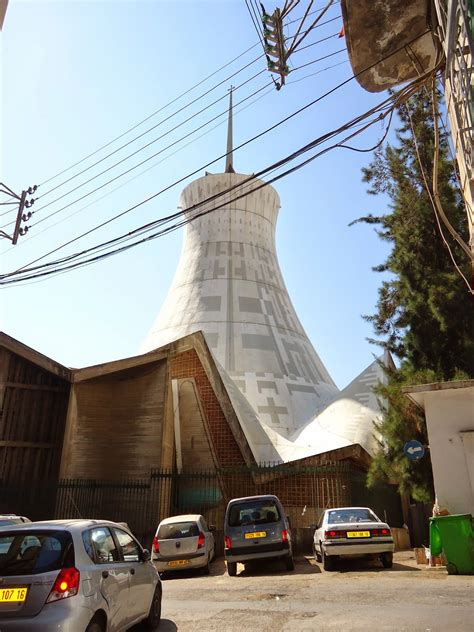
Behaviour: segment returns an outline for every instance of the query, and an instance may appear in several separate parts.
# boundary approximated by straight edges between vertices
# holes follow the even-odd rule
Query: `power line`
[[[257,57],[245,66],[217,84],[201,95],[139,135],[85,168],[41,195],[38,199],[42,198],[81,175],[90,169],[104,161],[110,157],[170,119],[202,98],[255,63],[260,58]],[[45,208],[55,203],[79,188],[85,185],[109,171],[152,144],[172,132],[217,103],[227,97],[223,95],[204,108],[203,108],[174,127],[161,136],[146,144],[106,169],[100,172],[94,176],[55,199],[45,204],[35,211],[35,215]],[[239,85],[236,90],[264,72],[263,70],[254,75],[249,79]],[[324,42],[336,35],[335,34],[308,45],[308,47]],[[320,60],[316,59],[311,63],[315,63]],[[322,56],[321,60],[326,58]]]
[[[227,113],[226,109],[185,135],[128,169],[108,180],[92,190],[37,221],[32,225],[36,226],[96,192],[111,183],[147,162],[201,129]],[[132,153],[70,190],[66,193],[36,210],[35,216],[42,210],[66,197],[75,191],[110,171],[130,158],[159,140],[160,140],[183,125],[208,108],[206,107],[197,113],[176,126],[139,149]],[[240,104],[252,97],[260,91],[268,87],[267,83],[258,90],[254,92],[240,101],[236,105]],[[236,90],[247,84],[265,71],[261,70],[249,79],[238,86]],[[329,56],[324,56],[313,61],[312,64],[325,59]],[[216,100],[212,105],[227,97],[224,95]]]
[[[208,75],[203,79],[148,116],[113,139],[73,164],[45,180],[37,186],[40,187],[67,172],[98,153],[137,128],[141,125],[155,116],[201,85],[252,50],[259,44],[257,43],[249,47],[230,61]],[[257,61],[262,56],[260,55],[251,62],[226,79],[214,86],[202,95],[185,106],[188,107],[207,94],[230,79],[241,71]],[[335,20],[340,19],[340,16],[317,25],[321,27]],[[292,24],[297,20],[287,23]],[[53,190],[62,184],[55,186]],[[178,112],[183,110],[185,108],[181,108]],[[138,138],[145,134],[141,134]],[[42,197],[47,194],[45,192]]]
[[[149,171],[166,160],[216,129],[227,122],[224,120],[207,130],[202,134],[187,143],[132,177],[117,187],[77,210],[73,213],[61,219],[52,225],[47,227],[40,231],[35,233],[29,237],[22,240],[19,245],[22,245],[37,237],[81,212],[87,209],[106,198],[112,193],[122,188],[145,173]],[[270,88],[246,105],[233,111],[234,118],[241,112],[274,91],[272,85]],[[0,255],[11,252],[11,250],[0,251]]]
[[[302,77],[298,79],[289,81],[286,83],[289,85],[302,81],[326,71],[334,68],[350,62],[347,59],[343,61],[333,65],[328,66],[314,73],[309,74]]]
[[[256,22],[255,15],[255,10],[252,4],[252,10],[249,4],[248,0],[245,0],[245,3],[252,22],[255,29],[261,45],[262,45],[263,51],[265,50],[264,45],[263,38],[263,34],[259,28],[258,25],[258,16]],[[252,11],[253,8],[253,13]]]
[[[271,179],[267,182],[262,182],[250,190],[209,209],[187,218],[175,224],[131,244],[125,245],[103,254],[95,256],[85,261],[78,261],[60,268],[38,272],[22,278],[9,281],[1,281],[1,284],[19,283],[31,279],[54,275],[80,267],[94,263],[98,261],[120,253],[146,242],[168,234],[201,217],[240,199],[300,169],[322,155],[335,148],[355,149],[349,146],[341,144],[361,133],[371,125],[380,119],[380,115],[360,129],[346,137],[341,143],[337,143],[318,152],[304,161]],[[164,218],[159,222],[164,223],[175,217],[187,215],[196,207],[208,203],[209,199],[228,193],[228,189],[216,195],[168,218]],[[62,260],[45,264],[39,268],[43,270],[48,267],[69,261],[73,258],[83,257],[87,251],[66,257]],[[309,146],[296,152],[291,156],[275,164],[280,166],[304,151],[308,151]],[[253,180],[270,170],[275,170],[275,165],[273,165],[248,178]],[[372,151],[382,143],[388,132],[388,127],[382,139],[374,146],[363,151]],[[130,233],[112,241],[130,240]],[[102,249],[109,244],[100,244],[99,246],[93,247],[88,251]],[[242,183],[238,183],[229,190],[242,187]],[[140,227],[141,232],[147,227]],[[30,273],[36,269],[30,269]]]
[[[177,115],[203,98],[222,85],[226,83],[258,61],[259,57],[257,57],[231,75],[227,77],[196,98],[157,123],[142,133],[90,165],[49,190],[42,194],[38,199],[42,198],[64,185],[115,154]],[[226,98],[226,95],[220,97],[198,112],[181,123],[180,126],[211,107],[224,98]],[[248,82],[243,82],[237,89],[244,85]],[[261,71],[252,77],[253,78],[264,71]],[[134,156],[136,151],[128,156]],[[53,203],[58,200],[51,201],[48,205]],[[141,148],[146,148],[150,143]],[[169,131],[174,131],[175,128]]]
[[[259,44],[254,44],[248,48],[234,58],[211,73],[188,89],[183,92],[169,102],[152,113],[138,123],[129,128],[124,132],[73,164],[52,176],[38,185],[41,186],[65,173],[101,151],[140,126],[185,96],[204,83],[227,67],[231,65],[236,61],[255,48]]]
[[[178,143],[206,126],[218,118],[227,114],[227,108],[187,134],[151,155],[140,162],[107,181],[99,186],[39,220],[33,226],[37,226],[51,217],[59,213],[87,197],[134,170]],[[90,182],[106,172],[122,163],[127,159],[123,159],[102,172],[96,176],[83,183],[68,193],[62,196],[55,201],[62,199],[72,192]],[[240,104],[251,98],[256,94],[265,89],[269,84],[267,83],[240,101],[236,105]],[[261,71],[257,74],[261,74],[265,71]],[[166,133],[159,138],[166,136]],[[40,211],[46,207],[41,207]]]
[[[280,166],[293,159],[302,153],[307,151],[316,145],[339,133],[343,130],[346,129],[348,124],[347,124],[313,141],[288,157],[263,170],[254,176],[250,176],[249,179],[253,179],[261,175],[269,170]],[[118,217],[119,217],[145,203],[151,199],[158,196],[162,191],[161,191],[131,208],[123,212],[119,215],[103,223],[99,226],[92,229],[50,252],[14,272],[0,278],[5,278],[20,273],[22,270],[26,272],[25,268],[52,254],[58,250],[72,243],[103,226],[109,223]],[[349,123],[352,125],[367,116],[385,106],[391,102],[395,102],[399,97],[399,92],[395,96],[391,96],[380,104],[376,108],[372,108],[369,112],[354,119]],[[166,218],[161,219],[151,223],[151,225],[157,226],[156,225],[173,219],[183,214],[183,210]],[[193,208],[209,202],[210,199],[213,199],[229,192],[225,191],[217,194],[194,206]],[[359,130],[353,133],[349,138],[359,133],[364,130]],[[150,225],[145,225],[146,226],[135,229],[141,231]],[[231,189],[242,185],[242,183],[238,183],[235,187],[231,187]],[[53,265],[53,262],[44,265],[46,266]],[[280,125],[284,121],[280,121],[276,126]],[[381,116],[374,120],[375,121],[380,120]],[[303,109],[306,109],[309,105],[303,107]],[[349,149],[355,149],[351,147],[346,147]],[[293,113],[289,118],[297,113]],[[185,212],[189,212],[188,208]],[[402,92],[407,92],[406,89]],[[246,141],[246,144],[251,141]],[[65,259],[70,259],[70,256]],[[344,83],[347,83],[347,79]],[[332,89],[333,92],[336,89]],[[263,135],[263,131],[260,135]],[[321,96],[318,100],[322,98]],[[208,165],[213,163],[208,163]]]
[[[55,252],[91,233],[132,211],[160,195],[165,191],[169,189],[226,156],[226,154],[224,154],[189,174],[183,177],[161,190],[115,216],[64,244],[49,252],[6,276],[11,276],[17,274],[26,268]],[[299,114],[318,102],[325,98],[351,81],[363,72],[367,72],[371,68],[398,52],[398,49],[364,69],[353,75],[333,88],[265,130],[238,146],[236,150],[252,142],[276,128]],[[411,83],[409,87],[422,83],[423,77]],[[424,33],[412,39],[414,41],[425,34]]]
[[[324,60],[341,53],[346,52],[346,49],[344,48],[331,53],[326,55],[320,59],[311,61],[295,68],[294,71],[299,70],[308,66],[312,65],[317,62]]]

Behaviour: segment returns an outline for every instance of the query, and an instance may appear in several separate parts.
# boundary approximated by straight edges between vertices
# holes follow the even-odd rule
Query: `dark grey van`
[[[270,558],[281,558],[285,563],[286,570],[294,570],[294,565],[289,522],[279,499],[273,495],[264,495],[232,499],[227,506],[224,525],[225,557],[229,576],[236,576],[237,562],[246,563],[254,560]]]

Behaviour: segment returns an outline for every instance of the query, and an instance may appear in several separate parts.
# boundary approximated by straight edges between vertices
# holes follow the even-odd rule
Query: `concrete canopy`
[[[425,0],[341,0],[341,7],[344,23],[344,29],[350,61],[355,75],[360,85],[370,92],[378,92],[416,78],[434,67],[437,59],[437,51],[431,30],[430,3]]]

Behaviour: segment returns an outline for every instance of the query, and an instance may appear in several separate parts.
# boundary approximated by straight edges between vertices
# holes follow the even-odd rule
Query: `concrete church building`
[[[195,332],[202,331],[232,402],[241,426],[257,462],[275,460],[290,461],[358,443],[371,455],[377,446],[373,422],[379,416],[379,407],[371,388],[383,377],[383,372],[376,361],[343,391],[339,391],[304,331],[287,292],[276,254],[275,237],[280,200],[274,188],[251,176],[234,172],[232,154],[232,94],[229,113],[226,168],[223,174],[207,174],[191,183],[180,193],[179,208],[187,211],[190,222],[185,227],[181,258],[169,293],[141,351],[148,352]]]
[[[139,355],[85,368],[68,368],[0,331],[0,511],[21,513],[37,519],[86,515],[126,521],[146,539],[153,535],[157,519],[178,513],[203,513],[220,525],[229,498],[260,493],[276,493],[290,512],[294,526],[308,527],[317,520],[322,507],[369,503],[363,476],[378,445],[374,424],[381,412],[372,388],[385,377],[379,361],[375,361],[342,391],[338,390],[299,322],[284,283],[275,251],[275,230],[280,201],[276,190],[259,180],[234,172],[232,161],[232,120],[230,115],[226,172],[206,175],[189,184],[181,194],[180,205],[188,214],[182,254],[172,287]],[[396,492],[388,490],[395,522],[400,522]],[[386,511],[387,493],[378,500],[370,496],[370,506]]]

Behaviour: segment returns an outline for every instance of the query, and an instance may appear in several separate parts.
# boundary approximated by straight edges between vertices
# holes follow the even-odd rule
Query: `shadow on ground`
[[[421,569],[408,564],[396,561],[393,562],[393,567],[389,569],[385,569],[380,561],[376,559],[372,560],[368,560],[361,558],[346,559],[335,559],[333,570],[328,572],[332,572],[347,573],[352,572],[363,573],[367,572],[376,573],[380,572],[389,573],[400,571],[412,571],[419,572]],[[322,568],[322,564],[318,565]]]
[[[244,565],[238,563],[237,570],[237,577],[264,576],[275,574],[292,576],[297,575],[304,575],[321,573],[321,569],[310,559],[302,557],[295,560],[295,569],[291,571],[286,570],[286,565],[285,561],[274,559],[266,560],[264,559],[247,563]]]
[[[275,574],[292,576],[293,575],[298,575],[317,574],[322,572],[319,566],[311,558],[302,557],[295,559],[295,571],[287,571],[286,566],[284,561],[271,559],[267,560],[263,559],[248,563],[244,565],[239,563],[237,567],[237,577],[266,576]],[[165,582],[196,577],[202,577],[203,573],[199,570],[180,570],[163,574],[162,578]],[[222,576],[227,574],[226,564],[222,558],[217,558],[211,565],[211,572],[209,578],[216,576]]]
[[[178,629],[177,625],[171,620],[162,618],[160,622],[158,629],[157,627],[157,632],[176,632]],[[138,624],[129,629],[128,632],[144,632],[149,628],[146,628],[144,624]]]

